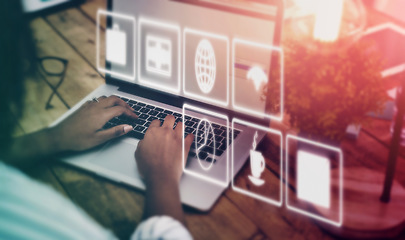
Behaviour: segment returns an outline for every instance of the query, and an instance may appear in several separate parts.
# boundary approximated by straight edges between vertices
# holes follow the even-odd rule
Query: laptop
[[[145,189],[144,183],[138,171],[134,155],[138,143],[144,136],[151,121],[158,119],[162,121],[169,114],[184,123],[184,134],[194,133],[195,137],[189,156],[184,156],[184,173],[180,182],[180,196],[183,204],[201,211],[209,211],[244,164],[248,158],[254,136],[258,143],[266,134],[262,132],[258,132],[238,124],[231,125],[232,119],[237,118],[269,126],[270,119],[266,117],[266,104],[254,90],[254,83],[245,79],[248,71],[250,62],[255,61],[268,72],[272,69],[271,54],[265,54],[260,50],[248,50],[255,45],[243,45],[235,54],[236,38],[273,46],[279,46],[283,14],[283,1],[220,1],[204,0],[200,1],[160,0],[108,0],[106,9],[98,11],[98,21],[106,21],[106,31],[98,30],[97,58],[99,71],[106,73],[106,83],[92,92],[55,122],[54,125],[65,119],[87,101],[95,97],[116,95],[131,106],[139,117],[135,120],[122,117],[113,118],[103,127],[108,128],[126,122],[134,127],[132,132],[125,136],[84,152],[69,154],[62,157],[63,161],[69,164],[114,181],[140,189]],[[245,101],[253,107],[235,108],[233,92],[240,95],[238,101]],[[240,81],[243,91],[236,90],[231,85],[236,81]],[[105,58],[100,56],[106,52]]]

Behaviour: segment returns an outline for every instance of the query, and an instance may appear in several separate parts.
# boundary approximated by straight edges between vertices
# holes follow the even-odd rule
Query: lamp
[[[405,189],[394,179],[395,167],[405,110],[405,79],[403,79],[402,95],[397,97],[398,111],[391,145],[388,158],[388,163],[385,176],[381,173],[362,167],[354,168],[344,166],[344,189],[343,212],[343,223],[341,227],[337,227],[320,222],[318,223],[325,229],[341,237],[358,238],[363,239],[395,237],[405,228]],[[364,6],[360,0],[294,0],[294,5],[290,10],[290,16],[286,23],[290,37],[297,39],[296,43],[304,46],[317,54],[330,55],[346,50],[361,37],[366,25],[366,17]],[[321,215],[326,218],[337,215],[337,212],[314,205],[312,207]],[[332,191],[336,191],[339,186],[338,172],[339,168],[331,171]]]
[[[293,6],[289,10],[292,18],[287,24],[296,39],[299,39],[302,44],[309,48],[317,51],[323,54],[327,54],[342,50],[348,47],[361,37],[366,25],[366,16],[364,6],[360,0],[294,0]]]

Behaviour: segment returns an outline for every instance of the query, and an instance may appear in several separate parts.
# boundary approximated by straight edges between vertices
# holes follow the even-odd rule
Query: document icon
[[[111,62],[122,65],[126,65],[126,33],[122,31],[120,31],[119,26],[118,24],[114,24],[113,28],[111,29],[107,29],[106,34],[106,59]]]
[[[328,158],[314,154],[313,153],[301,150],[298,150],[297,157],[298,164],[297,171],[297,184],[298,198],[326,208],[330,208],[330,197],[331,193],[330,178],[330,161]]]
[[[154,73],[168,77],[171,77],[172,73],[172,44],[170,40],[166,38],[157,37],[148,35],[146,37],[146,70],[149,72]]]

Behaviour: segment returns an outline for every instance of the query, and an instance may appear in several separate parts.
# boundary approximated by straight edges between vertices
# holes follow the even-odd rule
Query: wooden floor
[[[220,198],[212,210],[208,213],[200,213],[190,209],[185,209],[188,227],[195,239],[334,239],[309,218],[288,211],[283,204],[281,209],[268,204],[242,195],[229,188]],[[68,59],[69,63],[66,78],[59,92],[70,106],[74,105],[94,89],[104,83],[103,75],[96,70],[96,53],[95,40],[96,22],[95,18],[97,9],[101,8],[105,9],[106,0],[89,0],[82,5],[33,19],[31,24],[40,56],[56,56]],[[81,207],[98,222],[105,227],[113,230],[116,235],[122,239],[127,239],[134,230],[141,220],[144,201],[144,196],[141,191],[105,180],[69,166],[53,161],[52,163],[40,166],[30,170],[28,174],[37,179],[50,185]],[[383,172],[385,168],[388,151],[389,134],[388,130],[389,122],[376,119],[369,128],[363,129],[357,141],[346,141],[342,144],[345,150],[345,166],[363,166]],[[28,90],[23,118],[19,122],[19,126],[16,135],[32,132],[47,126],[68,110],[65,106],[56,96],[52,102],[54,109],[45,110],[45,105],[47,98],[52,92],[43,79],[29,79],[26,84]],[[397,178],[405,187],[405,158],[403,154],[398,160]],[[269,167],[264,174],[269,176],[274,174]]]

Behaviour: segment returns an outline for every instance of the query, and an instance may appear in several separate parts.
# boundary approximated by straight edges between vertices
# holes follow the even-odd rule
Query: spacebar
[[[144,137],[144,133],[136,132],[137,131],[133,131],[129,132],[126,136],[132,137],[138,139],[142,140]]]

